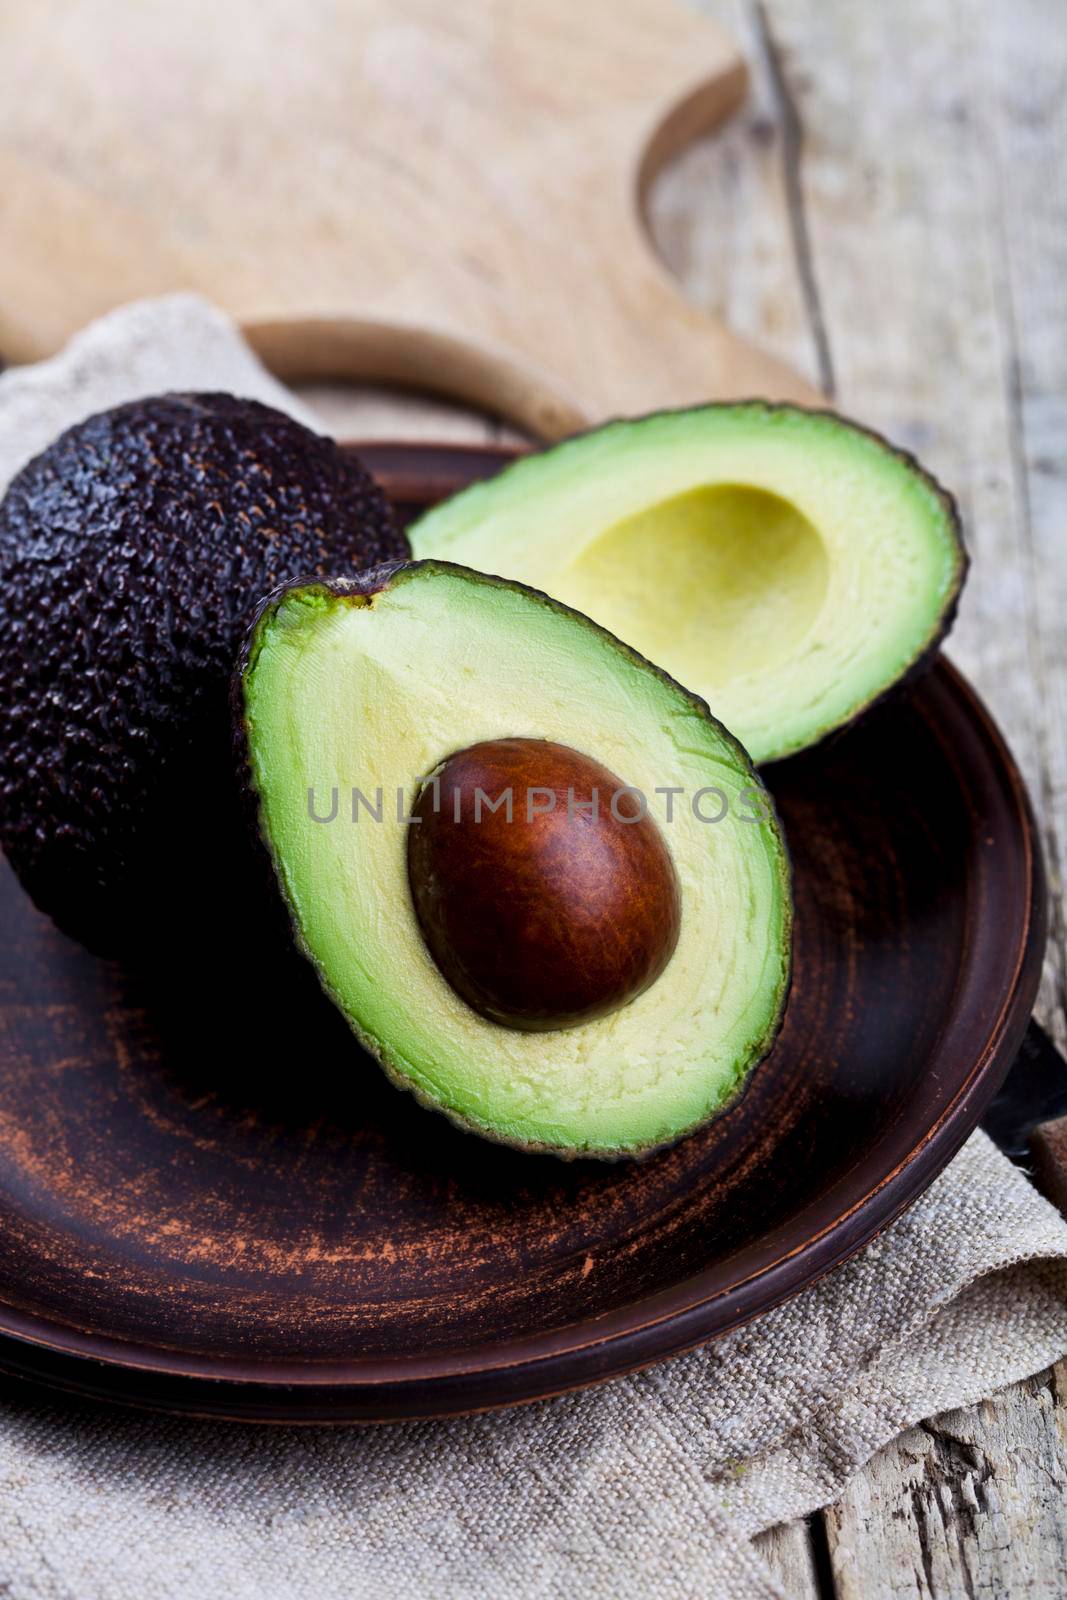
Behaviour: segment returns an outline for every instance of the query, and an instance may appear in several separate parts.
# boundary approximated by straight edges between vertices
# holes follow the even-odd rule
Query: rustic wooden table
[[[650,223],[660,249],[691,295],[821,385],[836,404],[916,451],[958,493],[975,562],[950,653],[984,694],[1019,756],[1041,821],[1056,908],[1039,1016],[1062,1048],[1067,1044],[1067,954],[1063,892],[1067,835],[1067,169],[1067,7],[1062,0],[901,0],[879,7],[844,0],[703,1],[743,44],[754,72],[749,107],[727,130],[693,148],[661,178],[652,197]],[[791,1600],[982,1596],[1000,1600],[1067,1595],[1067,1362],[972,1408],[947,1414],[910,1431],[881,1453],[826,1513],[768,1533],[759,1541]],[[501,428],[437,405],[319,389],[312,393],[339,433],[501,438]]]

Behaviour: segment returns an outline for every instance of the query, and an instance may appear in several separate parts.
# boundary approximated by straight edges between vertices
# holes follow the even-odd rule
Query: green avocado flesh
[[[357,579],[295,585],[271,597],[252,635],[240,677],[242,722],[260,824],[303,948],[359,1037],[396,1081],[470,1130],[523,1148],[608,1157],[637,1154],[673,1140],[713,1116],[738,1090],[777,1032],[789,982],[791,910],[788,864],[774,811],[743,750],[701,702],[589,620],[528,588],[432,560],[379,570]],[[681,929],[674,955],[653,985],[621,1009],[559,1032],[522,1032],[490,1022],[468,1007],[445,981],[427,950],[413,908],[406,867],[407,826],[397,815],[408,815],[421,781],[450,754],[483,741],[514,737],[550,740],[586,753],[644,793],[669,849],[681,891]],[[690,798],[708,787],[723,791],[729,812],[720,822],[698,820]],[[354,787],[376,808],[381,787],[381,821],[360,801],[351,820]],[[668,823],[662,786],[681,788]],[[713,819],[723,805],[705,796],[697,808]]]
[[[755,402],[662,413],[609,425],[524,458],[487,483],[473,486],[425,514],[408,532],[415,555],[456,561],[541,588],[600,622],[709,702],[758,763],[786,756],[847,723],[931,653],[950,624],[966,567],[952,499],[910,459],[876,436],[833,415]]]

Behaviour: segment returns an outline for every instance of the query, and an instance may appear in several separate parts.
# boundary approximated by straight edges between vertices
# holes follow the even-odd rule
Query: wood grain
[[[749,58],[754,90],[747,109],[716,137],[690,150],[659,182],[650,207],[654,236],[691,296],[835,395],[837,403],[910,445],[960,493],[975,563],[950,652],[976,680],[1017,748],[1038,809],[1053,889],[1053,929],[1037,1013],[1062,1049],[1067,1045],[1067,947],[1064,912],[1067,776],[1067,583],[1063,396],[1067,393],[1067,191],[1061,178],[1067,164],[1067,34],[1055,0],[1024,0],[1012,7],[905,0],[891,8],[856,7],[847,0],[767,0],[766,6],[710,0],[701,8],[729,29]],[[890,1496],[888,1515],[901,1536],[891,1545],[850,1515],[851,1593],[876,1596],[891,1582],[900,1594],[1050,1596],[1067,1592],[1065,1531],[1047,1518],[1048,1497],[1007,1441],[1049,1397],[1061,1435],[1067,1428],[1062,1375],[1058,1387],[1016,1386],[983,1413],[989,1429],[1002,1430],[997,1484],[1028,1486],[1012,1536],[1013,1570],[988,1555],[990,1505],[960,1506],[947,1463],[934,1451],[925,1460],[928,1488],[946,1507],[938,1571],[928,1582],[908,1495]],[[891,1450],[858,1479],[857,1495],[893,1470]],[[960,1553],[973,1532],[980,1549],[969,1567]],[[959,1414],[977,1428],[982,1407]],[[1023,1587],[1028,1562],[1040,1576]]]
[[[809,1525],[803,1519],[767,1530],[754,1540],[755,1547],[789,1600],[819,1600],[824,1588],[815,1562]]]
[[[664,0],[539,0],[534,27],[524,0],[461,0],[444,8],[432,0],[356,0],[340,9],[329,0],[151,1],[119,11],[107,0],[44,0],[6,15],[0,71],[0,350],[15,361],[48,353],[94,314],[136,295],[179,287],[200,289],[242,319],[268,362],[284,376],[356,376],[448,390],[550,438],[607,415],[720,396],[813,397],[797,375],[689,304],[649,246],[641,215],[646,188],[675,150],[734,111],[744,91],[745,68],[730,39],[711,22]]]
[[[928,1600],[960,1595],[983,1600],[1052,1600],[1062,1594],[1067,1542],[1067,1443],[1064,1438],[1062,1385],[1067,1381],[1067,1363],[975,1406],[945,1414],[905,1433],[878,1456],[825,1517],[836,1594],[846,1600]]]

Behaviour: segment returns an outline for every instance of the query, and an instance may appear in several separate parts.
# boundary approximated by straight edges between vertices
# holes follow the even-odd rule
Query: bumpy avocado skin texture
[[[523,455],[485,482],[476,483],[425,512],[408,529],[415,557],[469,562],[540,587],[588,613],[636,645],[709,702],[763,767],[841,733],[928,669],[954,623],[969,564],[958,506],[952,494],[908,451],[898,447],[881,434],[833,411],[753,399],[715,403],[618,419]],[[666,628],[661,650],[621,623],[603,603],[608,579],[577,597],[566,589],[566,568],[583,541],[599,537],[597,490],[623,480],[637,451],[676,443],[687,432],[698,454],[709,436],[735,426],[763,433],[773,449],[784,434],[805,435],[812,462],[818,461],[821,438],[847,442],[925,502],[941,570],[936,593],[930,595],[924,623],[879,679],[865,682],[818,723],[801,725],[787,715],[772,732],[748,727],[747,707],[737,704],[721,681],[708,683],[697,668],[690,669],[675,648],[683,619],[673,617],[661,529],[651,525],[641,566],[646,576],[647,614],[679,626]],[[837,633],[880,612],[889,589],[843,607],[834,625]],[[786,654],[778,680],[807,690],[806,670],[800,658]],[[503,527],[517,506],[537,509],[520,539]],[[539,550],[546,527],[559,531],[566,557],[546,559]],[[582,485],[583,509],[573,528],[564,529],[566,504],[575,484]],[[687,601],[700,595],[699,580],[687,561],[678,573]],[[722,487],[744,487],[748,480],[732,461],[719,481]],[[711,593],[702,631],[713,637],[719,625]],[[759,608],[745,621],[748,637],[759,638]],[[636,476],[638,495],[647,487],[649,456]],[[751,688],[757,703],[763,686],[755,679]],[[857,522],[862,527],[866,511],[857,503]],[[759,486],[773,493],[777,487],[772,480]]]
[[[262,601],[246,635],[230,687],[234,750],[247,821],[254,834],[262,863],[275,881],[288,916],[293,942],[314,972],[326,996],[337,1006],[357,1039],[397,1089],[411,1093],[424,1108],[442,1114],[463,1131],[529,1154],[550,1155],[562,1160],[591,1159],[599,1161],[642,1160],[692,1134],[725,1111],[744,1093],[754,1071],[773,1047],[783,1024],[792,980],[793,950],[792,868],[784,835],[772,800],[740,744],[708,710],[707,704],[587,617],[527,586],[432,559],[388,562],[353,576],[284,584]],[[774,933],[776,969],[773,999],[758,1037],[751,1040],[740,1071],[714,1108],[661,1136],[641,1143],[578,1141],[568,1143],[534,1137],[448,1103],[414,1078],[408,1061],[396,1042],[372,1030],[343,1003],[335,977],[306,936],[281,842],[273,836],[257,767],[249,688],[268,631],[277,613],[293,595],[306,599],[368,601],[420,575],[457,573],[490,594],[495,590],[519,592],[554,612],[571,617],[594,638],[607,640],[622,661],[634,664],[676,696],[684,717],[691,714],[714,728],[737,771],[761,794],[773,842],[779,923]],[[673,982],[670,965],[653,988],[666,1001]],[[412,937],[420,937],[412,914]],[[682,919],[690,913],[683,900]]]
[[[203,908],[224,902],[237,858],[227,693],[235,652],[259,598],[288,577],[366,566],[407,553],[406,541],[373,479],[333,443],[270,407],[224,394],[168,394],[103,412],[72,428],[18,473],[0,507],[0,843],[28,893],[62,928],[99,952],[116,953],[138,947],[150,927],[178,929],[184,908],[206,928],[217,918]]]

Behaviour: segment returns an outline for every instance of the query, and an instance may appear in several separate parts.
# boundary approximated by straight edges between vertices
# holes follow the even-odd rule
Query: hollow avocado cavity
[[[425,513],[408,531],[417,557],[443,557],[530,584],[587,613],[702,697],[759,763],[806,748],[848,723],[931,656],[951,623],[967,566],[954,502],[916,461],[873,434],[829,413],[743,401],[616,421],[522,459]]]
[[[742,673],[774,669],[799,651],[827,596],[830,562],[818,529],[794,506],[777,495],[742,484],[703,485],[634,513],[595,537],[560,574],[555,586],[559,598],[579,611],[597,615],[600,622],[682,682],[717,687]],[[646,561],[653,548],[660,570],[651,604]]]

